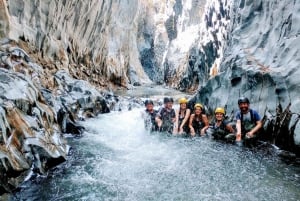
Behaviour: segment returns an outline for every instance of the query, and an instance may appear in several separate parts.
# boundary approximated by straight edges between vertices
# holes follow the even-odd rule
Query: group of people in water
[[[235,123],[227,121],[225,117],[225,109],[221,107],[217,107],[214,112],[214,117],[210,123],[207,116],[205,113],[203,105],[197,102],[192,109],[188,108],[188,100],[184,98],[179,99],[179,107],[176,111],[173,107],[173,98],[165,97],[163,101],[164,106],[157,110],[154,109],[154,104],[152,100],[145,100],[145,110],[146,118],[144,118],[145,122],[145,128],[150,131],[154,131],[165,132],[176,135],[182,135],[194,137],[195,136],[203,136],[211,134],[213,138],[230,142],[240,142],[242,141],[247,144],[252,144],[257,140],[258,134],[262,126],[261,118],[257,111],[250,108],[250,102],[248,98],[244,97],[240,97],[238,100],[239,111],[235,114]]]

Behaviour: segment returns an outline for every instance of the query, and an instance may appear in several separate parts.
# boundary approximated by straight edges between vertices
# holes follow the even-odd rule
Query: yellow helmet
[[[179,104],[181,104],[185,103],[185,104],[189,101],[185,98],[180,98],[179,100]]]
[[[224,108],[220,107],[219,107],[215,109],[215,114],[218,113],[223,113],[221,114],[225,115],[225,111]]]
[[[195,107],[200,107],[202,111],[203,107],[202,104],[198,103],[197,102],[194,106],[195,110],[197,108]]]

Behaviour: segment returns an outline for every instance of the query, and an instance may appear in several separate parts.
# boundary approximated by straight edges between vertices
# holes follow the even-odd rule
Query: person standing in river
[[[156,116],[155,120],[158,126],[159,131],[171,133],[174,133],[174,125],[176,118],[175,110],[171,107],[173,107],[173,98],[165,97],[163,103],[164,101],[164,107],[161,108],[158,112]]]
[[[206,131],[209,127],[208,119],[206,115],[206,114],[203,113],[203,107],[200,103],[196,103],[194,106],[194,110],[193,114],[191,114],[189,121],[189,123],[190,133],[192,137],[196,136],[196,134],[202,136],[206,135]]]
[[[142,116],[144,120],[145,129],[152,132],[158,130],[158,127],[156,122],[155,119],[158,111],[154,109],[154,104],[152,100],[146,100],[145,102],[145,106],[146,108],[142,114]]]
[[[262,126],[261,118],[257,111],[254,110],[250,108],[250,102],[248,98],[244,97],[240,97],[238,100],[239,109],[241,110],[236,113],[236,126],[237,130],[236,141],[238,142],[242,140],[244,140],[244,144],[246,145],[250,145],[256,142],[258,135],[258,133]]]
[[[179,101],[179,105],[180,105],[178,110],[176,110],[176,119],[175,123],[174,134],[187,134],[189,130],[188,126],[188,122],[190,115],[191,112],[189,108],[187,108],[187,106],[188,100],[185,98],[180,98]]]

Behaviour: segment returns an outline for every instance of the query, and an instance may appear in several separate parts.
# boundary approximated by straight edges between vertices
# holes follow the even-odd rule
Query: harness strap
[[[250,107],[250,112],[249,110],[250,113],[251,123],[255,123],[254,124],[256,123],[254,117],[254,113],[252,109]],[[241,125],[242,133],[246,132],[245,131],[243,118],[243,114],[241,111]]]

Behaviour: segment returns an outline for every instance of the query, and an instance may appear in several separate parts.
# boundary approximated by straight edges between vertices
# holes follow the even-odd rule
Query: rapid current
[[[269,148],[265,149],[261,148],[249,149],[226,143],[215,141],[208,137],[187,138],[170,136],[163,133],[150,133],[144,130],[144,126],[141,117],[141,113],[144,108],[135,108],[130,111],[113,112],[100,115],[96,118],[87,120],[81,123],[87,128],[82,138],[68,138],[73,150],[69,160],[49,172],[47,176],[40,176],[24,183],[20,191],[11,196],[8,200],[32,200],[55,201],[68,200],[72,201],[79,200],[99,201],[104,200],[128,201],[163,200],[182,200],[186,201],[219,200],[225,201],[240,200],[300,200],[300,168],[283,162],[277,157],[275,149]]]

